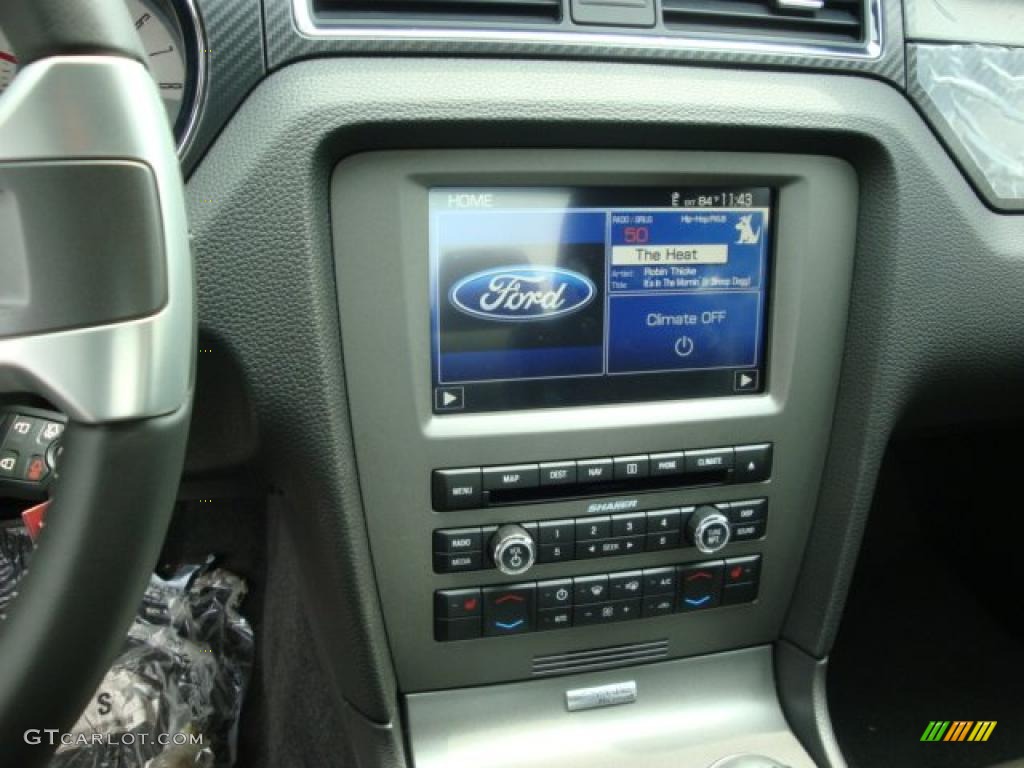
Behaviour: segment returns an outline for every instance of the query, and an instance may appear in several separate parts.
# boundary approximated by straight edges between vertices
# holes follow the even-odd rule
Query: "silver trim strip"
[[[183,159],[193,143],[206,102],[207,74],[207,45],[205,28],[195,0],[179,0],[189,18],[195,33],[194,40],[185,40],[186,35],[185,30],[181,28],[181,20],[177,19],[184,43],[195,47],[196,61],[196,86],[187,122],[181,136],[176,138],[178,156]],[[178,15],[178,5],[170,3],[170,11]]]
[[[655,50],[696,51],[803,57],[819,57],[864,60],[875,60],[882,56],[884,45],[881,0],[867,0],[867,14],[865,22],[868,39],[862,46],[845,46],[827,43],[808,45],[751,40],[727,40],[701,37],[667,36],[533,30],[515,30],[439,27],[409,27],[319,25],[313,17],[309,0],[293,0],[293,19],[299,34],[314,40],[352,40],[386,42],[430,42],[451,41],[509,46],[536,43],[575,47],[605,47],[626,50]]]
[[[592,687],[567,690],[565,695],[567,711],[572,712],[633,703],[637,701],[637,683],[633,680],[615,683],[610,683]]]
[[[109,56],[52,57],[32,63],[19,73],[0,99],[0,162],[41,162],[65,159],[138,162],[150,167],[157,185],[167,270],[167,303],[154,314],[140,319],[41,334],[0,339],[0,391],[34,392],[45,397],[75,421],[92,424],[151,417],[177,411],[188,399],[193,380],[195,360],[194,280],[181,172],[165,110],[148,70],[138,61]],[[37,287],[28,300],[44,300]]]

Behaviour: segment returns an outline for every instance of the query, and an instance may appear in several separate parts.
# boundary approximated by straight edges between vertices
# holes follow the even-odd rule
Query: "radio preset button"
[[[591,483],[608,482],[613,479],[613,460],[610,458],[596,458],[577,461],[577,481],[582,484]]]
[[[538,540],[541,545],[558,544],[572,544],[575,539],[575,521],[571,519],[565,520],[545,521],[539,522],[539,527]]]
[[[539,465],[540,475],[540,486],[558,486],[575,484],[577,481],[577,469],[575,461],[544,462]]]
[[[433,503],[435,509],[442,511],[480,507],[482,498],[481,470],[477,468],[456,469],[434,470],[433,475]]]
[[[503,490],[536,488],[539,484],[539,468],[537,464],[522,464],[516,465],[489,467],[483,468],[483,489],[488,490]]]
[[[591,540],[605,539],[611,537],[611,518],[608,516],[594,516],[596,517],[580,518],[575,520],[575,538],[578,543]]]
[[[684,458],[684,452],[680,451],[656,454],[651,454],[649,457],[650,477],[659,477],[681,475],[685,473]]]
[[[539,549],[538,560],[539,563],[548,563],[574,560],[574,545],[570,543],[568,544],[546,545],[540,545]]]
[[[645,550],[649,552],[665,550],[678,548],[680,541],[680,531],[669,531],[662,533],[653,533],[647,534],[646,539]]]
[[[631,480],[649,477],[649,459],[647,455],[634,455],[632,456],[616,457],[613,462],[614,470],[614,480]]]
[[[630,513],[613,515],[611,519],[612,526],[611,529],[612,536],[618,537],[623,536],[631,536],[644,534],[647,530],[647,516],[645,512]]]

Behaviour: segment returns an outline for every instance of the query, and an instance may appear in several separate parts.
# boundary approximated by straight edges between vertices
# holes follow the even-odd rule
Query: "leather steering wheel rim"
[[[0,289],[0,395],[37,395],[69,415],[62,459],[51,488],[52,503],[30,567],[0,624],[0,764],[23,767],[45,764],[62,734],[75,722],[118,652],[160,552],[180,481],[191,409],[196,331],[192,264],[185,215],[183,184],[169,126],[123,0],[6,0],[0,4],[0,23],[19,58],[20,73],[0,99],[0,223],[11,227],[0,247],[0,272],[9,278]],[[123,207],[127,224],[97,225],[96,217]],[[66,286],[42,280],[42,275],[76,275],[77,285]],[[64,203],[38,210],[40,199]],[[54,311],[53,295],[61,297],[60,311]],[[132,248],[117,247],[123,238]]]

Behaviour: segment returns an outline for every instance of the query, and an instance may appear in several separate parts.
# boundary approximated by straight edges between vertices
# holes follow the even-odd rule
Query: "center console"
[[[566,150],[440,150],[368,153],[347,159],[334,170],[331,201],[342,336],[359,478],[380,598],[400,688],[405,694],[586,672],[770,644],[778,637],[807,537],[826,450],[844,340],[857,204],[856,177],[843,161],[822,157],[738,153]]]

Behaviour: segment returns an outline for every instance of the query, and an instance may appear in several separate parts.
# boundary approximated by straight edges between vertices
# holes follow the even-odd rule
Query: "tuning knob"
[[[493,561],[498,570],[507,575],[521,575],[530,569],[536,560],[536,546],[534,540],[525,529],[518,525],[510,524],[500,527],[494,534],[490,542],[490,553]]]
[[[689,542],[704,554],[713,554],[724,548],[730,540],[730,528],[729,521],[725,514],[713,506],[699,506],[688,520],[686,531]]]

